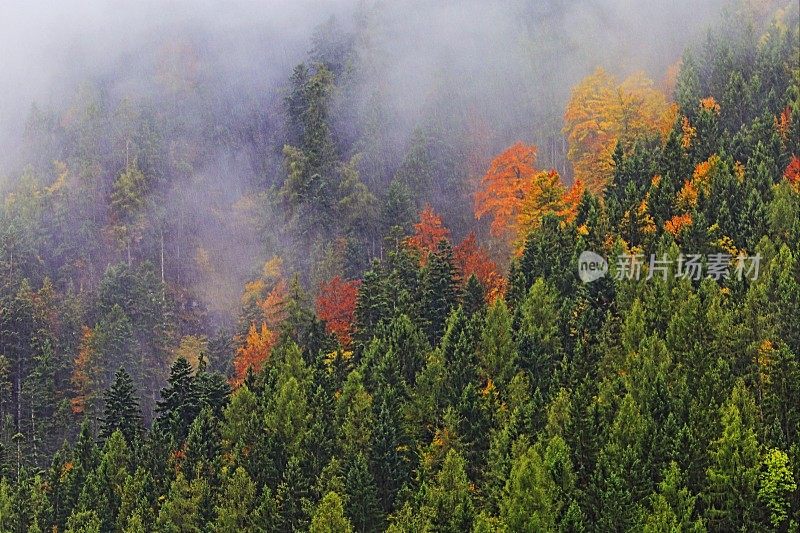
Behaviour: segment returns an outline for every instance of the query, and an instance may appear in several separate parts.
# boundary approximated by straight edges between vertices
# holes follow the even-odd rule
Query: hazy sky
[[[383,69],[380,84],[412,121],[443,84],[458,83],[446,92],[469,93],[490,106],[519,95],[526,73],[540,78],[540,87],[530,82],[526,92],[540,90],[558,93],[560,100],[572,84],[597,64],[623,71],[646,69],[656,78],[660,70],[675,60],[688,39],[702,29],[720,9],[723,0],[590,0],[578,1],[556,0],[407,0],[395,1],[335,0],[206,1],[200,0],[154,1],[36,1],[6,0],[0,4],[0,137],[7,152],[8,141],[18,138],[20,126],[32,102],[58,109],[77,83],[94,78],[117,78],[119,83],[136,84],[137,75],[161,40],[185,36],[200,36],[220,75],[266,84],[287,77],[291,63],[299,61],[308,50],[311,31],[332,15],[349,25],[355,12],[374,12],[376,54]]]

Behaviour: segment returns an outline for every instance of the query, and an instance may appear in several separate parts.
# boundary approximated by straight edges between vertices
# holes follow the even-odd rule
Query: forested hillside
[[[526,110],[542,122],[513,128],[481,107],[464,105],[470,96],[432,92],[419,117],[398,117],[376,45],[382,26],[375,11],[365,10],[352,26],[330,21],[315,30],[305,58],[273,85],[255,84],[227,106],[242,80],[221,81],[203,46],[176,40],[159,49],[137,83],[90,79],[58,106],[31,109],[10,174],[0,189],[0,532],[347,531],[798,531],[800,519],[800,23],[795,2],[735,2],[654,81],[644,73],[606,64],[587,67],[557,108]],[[607,261],[609,271],[588,283],[580,267],[588,250]]]

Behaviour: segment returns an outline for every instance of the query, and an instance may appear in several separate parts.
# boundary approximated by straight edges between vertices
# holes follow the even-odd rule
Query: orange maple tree
[[[235,385],[241,384],[247,374],[248,369],[252,367],[253,371],[256,372],[260,370],[268,359],[276,340],[274,335],[267,327],[266,323],[262,322],[260,330],[256,328],[255,324],[251,324],[244,345],[239,348],[233,361],[234,371],[234,375],[230,381]]]
[[[424,260],[425,256],[436,249],[440,241],[449,237],[450,231],[444,225],[440,216],[433,209],[430,205],[426,205],[420,214],[420,221],[414,225],[414,233],[409,237],[405,241],[407,245],[421,252]]]
[[[494,236],[503,236],[509,233],[516,234],[516,226],[518,217],[524,201],[532,185],[531,179],[537,172],[535,166],[537,154],[537,150],[535,146],[517,142],[495,158],[481,181],[479,190],[475,193],[475,215],[478,220],[487,215],[492,215],[491,231]]]
[[[360,282],[356,280],[346,281],[338,275],[328,281],[321,284],[316,302],[317,316],[325,322],[327,331],[336,336],[343,348],[350,348],[351,341],[352,326]]]
[[[463,241],[454,248],[454,257],[455,263],[460,272],[462,281],[466,282],[473,273],[486,289],[487,300],[492,301],[503,294],[505,287],[505,280],[498,272],[496,263],[491,260],[487,251],[478,244],[474,233],[470,233]]]

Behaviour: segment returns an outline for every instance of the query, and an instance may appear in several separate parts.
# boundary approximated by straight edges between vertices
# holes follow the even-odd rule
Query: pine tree
[[[245,532],[254,531],[256,525],[253,514],[256,492],[256,486],[243,468],[238,467],[234,472],[223,478],[222,489],[218,494],[217,501],[215,507],[216,519],[213,525],[213,530],[221,532],[240,531]]]
[[[364,277],[359,289],[354,315],[354,322],[353,326],[355,341],[363,347],[370,341],[375,334],[378,326],[382,320],[388,318],[390,310],[390,304],[385,293],[384,281],[382,277],[382,271],[379,263],[374,262],[371,268],[364,273]]]
[[[546,398],[548,390],[548,383],[552,381],[552,374],[556,367],[561,361],[563,354],[563,346],[560,333],[559,313],[557,307],[557,294],[551,286],[539,277],[533,284],[520,308],[520,323],[518,334],[519,354],[518,358],[520,366],[529,372],[534,389],[538,387]]]
[[[347,514],[356,531],[363,532],[372,532],[380,530],[383,519],[381,515],[377,497],[377,489],[367,461],[362,453],[358,453],[351,457],[346,477],[345,485],[347,494],[346,507]]]
[[[152,477],[148,471],[140,466],[133,473],[128,475],[122,487],[119,510],[117,516],[116,529],[120,531],[141,529],[146,531],[154,528],[155,518],[152,503],[156,491]]]
[[[466,313],[471,316],[485,309],[486,305],[486,292],[485,288],[475,274],[471,274],[467,280],[464,290],[463,306]]]
[[[191,365],[185,358],[178,358],[172,366],[167,386],[162,390],[161,399],[157,404],[156,411],[159,415],[157,422],[159,427],[170,433],[177,442],[182,442],[187,435],[190,425],[199,412],[200,408],[200,400]]]
[[[98,517],[96,512],[91,510],[86,511],[77,511],[72,513],[66,523],[65,533],[100,533],[103,531],[101,521]]]
[[[391,183],[388,190],[386,200],[381,213],[381,217],[382,235],[388,239],[392,236],[396,237],[395,242],[389,242],[386,244],[395,249],[399,248],[400,240],[411,232],[412,225],[415,217],[415,211],[410,192],[406,184],[394,178]]]
[[[706,492],[708,508],[707,515],[709,527],[732,530],[741,527],[751,529],[756,527],[756,496],[760,466],[759,445],[753,425],[754,421],[755,405],[752,397],[742,381],[738,381],[734,387],[730,397],[720,410],[722,435],[712,443],[710,453],[711,463],[707,470],[708,486]]]
[[[190,426],[185,445],[185,464],[187,475],[191,478],[197,476],[202,477],[212,483],[216,481],[216,473],[217,460],[220,450],[220,432],[218,423],[210,407],[204,407]]]
[[[445,457],[440,470],[436,476],[435,481],[428,491],[426,505],[433,510],[433,520],[435,531],[454,533],[471,530],[474,511],[474,506],[470,492],[469,480],[465,471],[466,463],[456,450],[450,449]]]
[[[375,411],[375,424],[372,436],[371,452],[373,459],[373,470],[375,474],[375,479],[382,510],[388,514],[394,507],[396,498],[400,490],[410,479],[411,458],[409,452],[410,442],[405,433],[400,416],[402,407],[394,396],[394,390],[387,387],[382,387],[376,392]]]
[[[309,533],[351,533],[353,528],[350,522],[344,514],[344,510],[341,498],[336,492],[328,492],[323,498],[319,504],[312,518]]]
[[[555,529],[556,515],[552,498],[556,488],[538,452],[532,447],[520,450],[519,444],[516,451],[517,455],[513,462],[501,504],[501,518],[511,531],[530,532]]]
[[[496,299],[489,308],[483,326],[480,343],[479,356],[482,371],[486,378],[491,379],[496,385],[502,389],[509,383],[518,370],[517,361],[518,356],[512,333],[512,318],[504,299]]]
[[[446,321],[452,310],[458,305],[460,294],[457,270],[454,264],[452,246],[443,239],[439,244],[436,251],[429,255],[428,262],[424,271],[422,291],[423,303],[422,313],[426,323],[426,327],[429,340],[433,343],[437,342],[443,334]]]
[[[205,529],[202,522],[200,505],[203,493],[205,489],[204,482],[199,478],[190,484],[183,474],[179,472],[170,487],[165,500],[162,504],[157,517],[156,530],[173,533],[199,532]]]
[[[790,468],[789,459],[786,453],[777,449],[771,449],[766,453],[763,461],[764,467],[761,473],[758,494],[759,501],[763,503],[769,512],[769,524],[778,531],[786,526],[789,519],[790,499],[792,494],[796,492],[797,486]]]
[[[309,504],[310,485],[307,477],[303,474],[298,456],[291,456],[283,473],[281,482],[277,486],[275,497],[278,529],[282,531],[295,531],[304,529],[307,525],[309,518],[307,512]]]
[[[231,388],[225,376],[218,372],[213,371],[209,372],[206,361],[205,356],[200,353],[198,369],[195,378],[195,382],[201,407],[209,407],[217,418],[221,417],[223,410],[227,404],[231,392]]]
[[[138,400],[135,395],[133,382],[129,374],[121,366],[115,375],[114,382],[104,395],[105,404],[104,415],[101,421],[100,438],[107,439],[114,431],[119,430],[129,444],[133,445],[138,439],[142,431],[141,420],[141,413]]]
[[[644,516],[643,531],[650,533],[655,533],[667,530],[672,531],[694,531],[698,532],[705,531],[702,521],[694,518],[696,496],[692,496],[685,485],[685,481],[677,463],[673,462],[665,469],[663,479],[659,484],[659,490],[651,496],[651,510]]]

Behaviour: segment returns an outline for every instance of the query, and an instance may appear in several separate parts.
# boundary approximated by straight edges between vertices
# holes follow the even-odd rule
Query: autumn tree
[[[584,190],[582,181],[577,181],[568,190],[563,184],[558,173],[554,170],[539,172],[532,177],[530,190],[525,198],[518,217],[518,233],[516,237],[516,249],[520,252],[530,232],[539,227],[544,216],[550,214],[566,221],[571,221],[575,218]]]
[[[343,280],[339,275],[321,284],[316,301],[317,316],[324,321],[328,332],[334,335],[343,347],[349,348],[351,341],[351,334],[360,280]]]
[[[522,209],[523,203],[532,187],[531,179],[537,172],[536,165],[537,151],[535,146],[517,142],[495,158],[481,181],[479,190],[475,195],[475,217],[480,219],[488,215],[492,217],[491,230],[493,235],[504,236],[508,232],[516,234],[517,218]]]
[[[573,165],[575,176],[586,184],[587,189],[595,193],[601,193],[611,175],[613,153],[618,143],[627,148],[638,137],[655,133],[666,134],[675,115],[662,93],[653,88],[653,83],[641,73],[635,74],[620,83],[612,76],[599,67],[595,72],[585,78],[574,88],[564,116],[565,125],[563,131],[569,143],[568,156]]]
[[[254,372],[260,370],[263,365],[267,360],[269,356],[275,341],[273,333],[267,328],[266,323],[262,322],[260,330],[252,323],[250,327],[244,345],[238,349],[233,362],[234,370],[234,376],[232,380],[234,384],[240,384],[244,379],[249,369],[252,368]]]
[[[461,280],[466,283],[474,275],[484,288],[487,298],[491,301],[502,295],[505,284],[504,280],[498,271],[497,265],[490,257],[487,251],[477,243],[477,239],[474,233],[470,233],[464,240],[453,249],[454,259],[459,271]]]
[[[420,252],[424,261],[428,253],[435,251],[440,241],[447,239],[451,232],[445,227],[440,216],[436,213],[430,205],[426,205],[419,215],[420,219],[413,227],[414,231],[412,235],[406,239],[406,244],[412,248]]]

